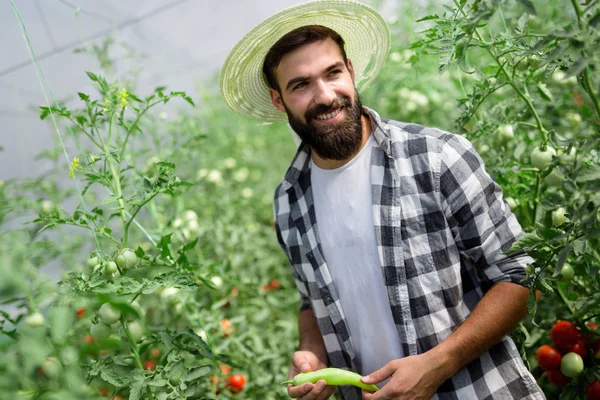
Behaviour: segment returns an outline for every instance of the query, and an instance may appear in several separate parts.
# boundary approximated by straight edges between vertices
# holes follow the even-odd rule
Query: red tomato
[[[80,318],[85,315],[85,310],[86,312],[85,308],[80,308],[76,310],[76,315],[79,319]]]
[[[233,392],[237,392],[241,391],[244,387],[246,383],[246,379],[245,375],[241,374],[237,374],[228,377],[228,385],[231,389]]]
[[[280,286],[280,281],[279,283],[278,279],[272,279],[269,285],[270,285],[271,288],[275,290],[279,288]]]
[[[584,359],[587,357],[588,353],[587,347],[584,338],[581,338],[578,342],[566,350],[566,353],[571,352],[577,353],[578,354]]]
[[[559,369],[560,367],[562,355],[561,355],[560,351],[553,347],[548,345],[543,345],[537,350],[536,355],[536,359],[539,365],[542,369],[546,371]]]
[[[547,376],[550,383],[556,386],[562,386],[566,385],[569,381],[569,378],[562,374],[563,373],[559,370],[553,370],[549,371],[546,371]]]
[[[561,349],[566,349],[572,346],[578,342],[581,336],[580,332],[574,324],[568,321],[557,321],[553,326],[550,333],[552,341]]]
[[[600,400],[600,382],[598,379],[587,385],[587,395],[590,400]]]
[[[222,373],[226,375],[230,373],[231,371],[231,367],[225,364],[220,364],[220,369]]]
[[[148,360],[144,362],[143,365],[144,370],[147,370],[154,371],[156,367],[156,362],[152,360]]]
[[[224,337],[228,337],[230,333],[231,334],[235,332],[235,328],[233,328],[232,323],[226,318],[224,318],[220,323],[221,326],[224,332]]]
[[[90,335],[86,335],[85,337],[84,335],[84,340],[87,344],[91,344],[94,343],[94,340],[92,336]]]

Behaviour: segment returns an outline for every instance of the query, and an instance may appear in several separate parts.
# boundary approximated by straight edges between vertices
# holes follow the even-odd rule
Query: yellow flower
[[[126,98],[129,97],[129,94],[125,88],[122,88],[120,92],[119,93],[119,97],[121,106],[124,107],[128,104],[128,100],[127,102]]]
[[[78,171],[79,165],[79,159],[76,157],[75,157],[72,162],[70,166],[70,169],[69,176],[71,179],[74,178],[74,174],[77,169]]]

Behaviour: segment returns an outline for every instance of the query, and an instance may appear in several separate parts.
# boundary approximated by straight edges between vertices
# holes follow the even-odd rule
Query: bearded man
[[[505,255],[522,230],[503,198],[501,188],[491,179],[473,146],[464,137],[418,125],[384,119],[374,110],[362,106],[357,89],[371,81],[383,65],[389,50],[390,32],[380,15],[368,6],[347,0],[327,0],[303,4],[280,12],[253,29],[235,47],[223,67],[220,78],[221,92],[228,106],[243,115],[268,122],[288,122],[302,142],[275,194],[274,207],[277,237],[289,261],[301,300],[299,316],[299,348],[292,356],[289,379],[301,372],[313,371],[331,366],[364,374],[363,382],[380,386],[374,394],[351,386],[339,386],[343,399],[544,399],[543,394],[524,364],[514,343],[507,335],[527,313],[526,300],[530,291],[524,282],[526,265],[532,261],[523,251]],[[323,381],[288,387],[290,397],[308,400],[329,398],[336,388]]]

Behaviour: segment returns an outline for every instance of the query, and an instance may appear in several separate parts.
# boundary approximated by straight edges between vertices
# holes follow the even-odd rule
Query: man
[[[274,208],[278,240],[290,261],[302,304],[299,316],[300,345],[292,360],[289,376],[330,366],[368,374],[362,382],[376,384],[382,388],[373,394],[350,386],[339,386],[343,399],[540,399],[545,397],[525,367],[513,342],[507,335],[525,315],[529,289],[521,284],[529,258],[523,253],[504,255],[522,230],[502,198],[500,187],[486,174],[481,160],[467,139],[438,130],[383,119],[373,110],[362,107],[356,86],[370,81],[380,69],[389,49],[389,33],[380,15],[364,5],[342,0],[327,0],[292,7],[264,21],[238,43],[227,60],[221,74],[221,92],[228,105],[243,115],[272,122],[287,121],[303,142],[276,192]],[[336,389],[322,382],[287,387],[290,397],[309,400],[329,398]]]

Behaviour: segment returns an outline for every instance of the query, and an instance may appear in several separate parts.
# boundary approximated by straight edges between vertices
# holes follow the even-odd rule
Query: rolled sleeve
[[[505,201],[500,187],[485,170],[483,162],[472,145],[466,138],[456,135],[449,135],[441,146],[440,171],[440,189],[442,205],[456,243],[462,256],[473,262],[479,272],[481,278],[491,283],[504,282],[511,282],[527,286],[525,267],[534,261],[522,250],[506,255],[516,239],[524,233],[516,218]]]

